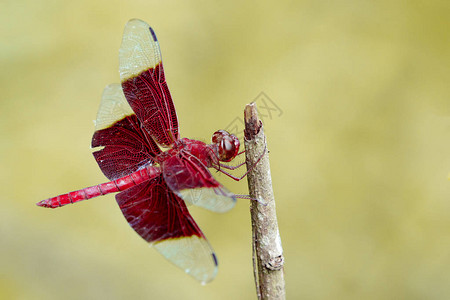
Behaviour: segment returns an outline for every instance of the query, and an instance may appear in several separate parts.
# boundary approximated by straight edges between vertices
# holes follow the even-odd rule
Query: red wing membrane
[[[116,195],[116,199],[126,219],[132,228],[145,240],[151,244],[167,259],[201,282],[207,282],[213,279],[217,272],[217,259],[210,245],[188,211],[183,200],[170,191],[161,175],[153,180],[138,185]]]
[[[92,148],[104,146],[102,149],[95,152],[93,154],[100,168],[107,178],[114,180],[136,171],[143,166],[153,162],[153,157],[162,152],[151,137],[142,130],[140,122],[127,103],[119,84],[113,84],[106,87],[103,93],[102,100],[98,113],[96,123],[96,131],[93,136],[92,141]]]
[[[215,212],[223,213],[233,208],[236,202],[236,198],[234,194],[230,192],[217,181],[211,174],[206,166],[196,157],[186,152],[181,152],[182,157],[174,156],[164,161],[162,165],[163,174],[167,184],[171,189],[187,203],[202,207]]]
[[[169,147],[179,138],[177,117],[175,109],[165,78],[159,44],[155,34],[148,24],[140,20],[133,19],[126,24],[123,36],[121,47],[119,51],[119,66],[122,85],[125,96],[136,115],[144,127],[158,144],[165,147]]]

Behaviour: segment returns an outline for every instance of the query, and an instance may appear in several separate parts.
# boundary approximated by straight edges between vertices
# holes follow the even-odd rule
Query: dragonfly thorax
[[[212,144],[207,144],[201,141],[185,138],[180,139],[175,142],[172,148],[159,155],[157,159],[159,163],[174,155],[181,155],[185,151],[193,155],[200,160],[203,164],[209,168],[219,164],[219,161],[228,162],[235,158],[239,151],[240,144],[239,140],[235,135],[231,134],[224,130],[219,130],[214,133],[212,137]]]

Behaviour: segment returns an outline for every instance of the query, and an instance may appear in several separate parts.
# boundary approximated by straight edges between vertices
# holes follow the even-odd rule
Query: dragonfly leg
[[[243,179],[256,165],[262,158],[266,152],[267,148],[267,145],[265,145],[265,147],[262,153],[258,159],[241,177],[238,177],[234,176],[220,168],[220,167],[224,167],[224,165],[220,164],[219,165],[216,169],[222,173],[226,175],[236,181],[239,181]],[[244,163],[241,164],[235,167],[228,166],[226,167],[225,168],[233,170],[243,165]]]
[[[238,156],[246,152],[244,151],[246,150],[244,150],[240,152],[235,156]]]
[[[228,169],[233,170],[237,169],[246,163],[245,160],[244,162],[240,164],[235,166],[231,166],[220,163],[219,162],[220,167],[222,167]]]
[[[252,200],[252,201],[256,201],[260,204],[264,206],[267,206],[268,203],[263,201],[264,200],[260,199],[253,198],[248,195],[235,195],[236,198]]]

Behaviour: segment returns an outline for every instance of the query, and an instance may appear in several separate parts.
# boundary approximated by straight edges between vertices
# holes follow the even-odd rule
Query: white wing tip
[[[161,55],[158,42],[155,34],[151,27],[144,21],[137,19],[131,19],[125,26],[121,46],[119,52],[119,63],[120,77],[122,82],[139,75],[141,73],[151,68],[155,68],[157,64],[161,63]]]

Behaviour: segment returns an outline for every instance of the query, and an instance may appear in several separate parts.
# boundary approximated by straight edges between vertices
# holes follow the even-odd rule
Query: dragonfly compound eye
[[[220,144],[220,143],[224,137],[229,135],[229,133],[224,130],[219,130],[215,132],[214,133],[212,137],[212,142],[216,144]]]
[[[219,147],[219,157],[221,161],[228,162],[232,160],[237,154],[239,150],[239,145],[240,147],[239,140],[233,135],[231,135],[227,133],[227,135],[223,136],[220,142]]]

